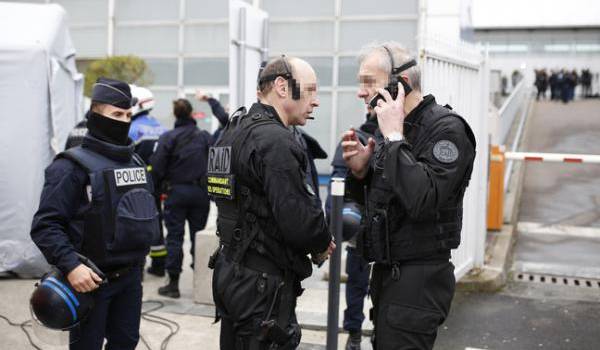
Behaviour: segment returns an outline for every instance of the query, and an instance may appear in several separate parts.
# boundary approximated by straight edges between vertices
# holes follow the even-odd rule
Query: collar
[[[174,125],[175,128],[180,127],[191,125],[195,125],[194,126],[198,123],[192,118],[177,118]]]
[[[422,115],[422,113],[425,109],[429,108],[436,103],[434,95],[429,94],[429,95],[424,96],[422,101],[407,115],[405,119],[405,123],[416,124],[419,120]]]
[[[376,115],[372,116],[368,113],[367,113],[366,117],[366,121],[361,125],[359,129],[364,132],[371,135],[374,135],[376,130],[378,129],[378,120]]]
[[[86,148],[90,150],[100,154],[108,158],[118,162],[127,162],[131,160],[134,150],[134,143],[128,138],[128,145],[125,146],[117,145],[100,140],[87,133],[83,139],[81,147]]]
[[[270,105],[264,104],[260,102],[257,102],[253,104],[247,114],[251,116],[258,113],[263,114],[270,118],[277,120],[282,126],[286,126],[283,123],[274,107]]]

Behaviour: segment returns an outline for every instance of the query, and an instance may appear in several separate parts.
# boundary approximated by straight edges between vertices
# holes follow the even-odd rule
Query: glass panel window
[[[178,26],[161,26],[125,27],[117,26],[115,30],[115,52],[120,55],[125,54],[143,55],[162,54],[169,54],[176,55],[178,51]]]
[[[376,3],[362,0],[342,0],[342,16],[349,15],[388,15],[411,14],[418,15],[418,0],[404,0],[400,1],[396,0],[378,0]]]
[[[334,1],[330,0],[313,0],[293,1],[271,0],[263,0],[261,3],[261,7],[272,17],[304,17],[327,16],[334,16]]]
[[[192,59],[186,59],[184,62],[184,85],[194,85],[227,86],[229,82],[228,59],[226,58],[196,58]]]
[[[146,63],[147,63],[150,70],[153,85],[164,85],[177,86],[177,59],[145,59]]]
[[[70,32],[76,51],[76,57],[104,57],[107,53],[107,31],[106,27],[100,27],[96,28],[90,27],[84,28],[71,28]]]
[[[357,78],[359,66],[358,61],[356,57],[340,57],[339,62],[339,86],[358,86],[358,78]]]
[[[118,21],[135,20],[133,21],[164,20],[168,20],[177,21],[179,18],[179,1],[151,0],[119,0],[115,2],[115,19]],[[83,1],[79,0],[80,3],[85,3],[88,1]]]
[[[186,3],[185,19],[208,19],[212,20],[218,18],[228,18],[229,14],[228,6],[229,2],[227,1],[201,0],[187,0]]]
[[[185,27],[184,48],[184,53],[220,53],[227,54],[229,49],[228,45],[229,39],[228,24],[211,24],[209,25],[188,25]]]
[[[105,23],[108,17],[108,4],[107,0],[88,0],[84,1],[78,0],[53,0],[52,2],[62,5],[67,13],[67,17],[70,24],[78,24],[83,23],[87,24],[92,23]]]
[[[341,22],[340,26],[340,49],[343,51],[358,51],[364,45],[374,41],[381,42],[392,40],[399,42],[408,49],[414,51],[416,47],[417,21],[409,20],[405,21],[364,21]]]
[[[296,52],[299,51],[311,52],[320,51],[333,51],[333,22],[317,22],[313,23],[270,23],[269,43],[270,52],[276,55],[292,51]]]

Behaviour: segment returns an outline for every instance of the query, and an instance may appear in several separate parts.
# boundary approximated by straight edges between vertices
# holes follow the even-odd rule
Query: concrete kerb
[[[516,234],[518,214],[519,214],[525,168],[524,163],[516,163],[513,167],[512,175],[508,187],[505,192],[504,215],[504,224],[502,228],[499,232],[488,232],[489,240],[486,249],[484,265],[482,268],[477,268],[472,270],[457,283],[457,290],[464,291],[493,292],[499,290],[505,286],[509,277],[510,265],[512,260],[513,248],[516,241]],[[528,110],[522,137],[522,142],[520,148],[527,149],[527,137],[533,111],[535,105],[532,103]]]

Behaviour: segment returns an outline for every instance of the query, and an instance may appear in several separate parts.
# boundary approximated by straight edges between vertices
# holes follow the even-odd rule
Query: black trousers
[[[347,247],[346,272],[348,276],[345,293],[346,295],[346,309],[344,310],[343,327],[346,330],[352,332],[360,331],[365,317],[363,312],[364,300],[368,292],[370,270],[370,266],[356,249],[352,247]]]
[[[142,269],[138,267],[133,269],[121,277],[99,287],[94,293],[94,306],[89,314],[79,327],[71,332],[71,350],[98,350],[102,349],[105,337],[107,341],[106,350],[134,350],[139,340],[139,334],[142,300],[142,285],[141,281]]]
[[[282,326],[286,332],[293,335],[283,344],[276,348],[281,350],[296,349],[300,342],[301,334],[295,314],[297,293],[285,293],[285,289],[281,289],[274,304],[275,292],[282,281],[282,277],[260,272],[243,266],[236,268],[233,263],[226,260],[223,254],[219,254],[213,274],[213,296],[218,313],[221,318],[220,349],[225,350],[269,350],[274,341],[268,337],[262,336],[261,322],[270,319],[278,319],[280,309],[279,298],[283,297],[285,302],[291,309],[287,325]],[[271,304],[273,309],[270,315]]]
[[[373,341],[375,350],[393,350],[432,349],[437,335],[437,329],[445,320],[449,312],[455,289],[454,265],[448,261],[399,265],[395,272],[390,266],[374,264],[370,292],[374,306],[372,310],[372,320],[375,326]]]
[[[167,229],[166,246],[167,250],[166,269],[169,273],[178,274],[182,273],[183,248],[185,224],[188,220],[191,243],[191,247],[190,252],[193,258],[195,249],[195,234],[205,228],[210,208],[210,201],[206,189],[197,185],[177,185],[173,185],[164,204],[164,214],[165,225]]]

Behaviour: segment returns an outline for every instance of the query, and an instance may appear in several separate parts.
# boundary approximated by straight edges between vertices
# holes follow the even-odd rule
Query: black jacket
[[[200,180],[206,176],[207,156],[209,147],[213,144],[213,138],[208,132],[198,129],[196,125],[196,121],[190,118],[183,118],[176,120],[174,129],[166,132],[160,136],[156,150],[150,158],[150,162],[152,169],[153,178],[158,189],[163,182],[174,184],[192,183]]]
[[[235,178],[237,194],[235,200],[215,199],[219,210],[218,227],[222,240],[238,221],[236,211],[243,187],[251,190],[252,205],[247,211],[257,216],[261,233],[256,249],[261,254],[283,266],[287,263],[301,267],[294,270],[300,275],[310,275],[310,264],[306,256],[310,253],[319,253],[325,251],[331,239],[322,209],[314,191],[307,186],[307,174],[308,158],[305,151],[294,136],[293,131],[284,126],[273,107],[256,102],[246,115],[230,120],[221,137],[214,147],[231,147],[231,171]],[[292,251],[292,257],[285,252]]]
[[[348,194],[360,203],[367,203],[367,212],[370,218],[366,218],[364,237],[378,241],[380,246],[384,247],[383,239],[387,240],[391,246],[391,260],[403,260],[420,259],[441,254],[446,258],[450,257],[449,250],[457,247],[460,242],[460,232],[462,224],[462,202],[465,189],[469,181],[475,156],[475,138],[468,124],[459,116],[448,109],[437,104],[433,96],[429,95],[404,119],[404,141],[385,143],[379,130],[374,134],[377,144],[368,174],[363,180],[358,180],[349,174],[347,188]],[[366,186],[368,198],[364,198]]]

